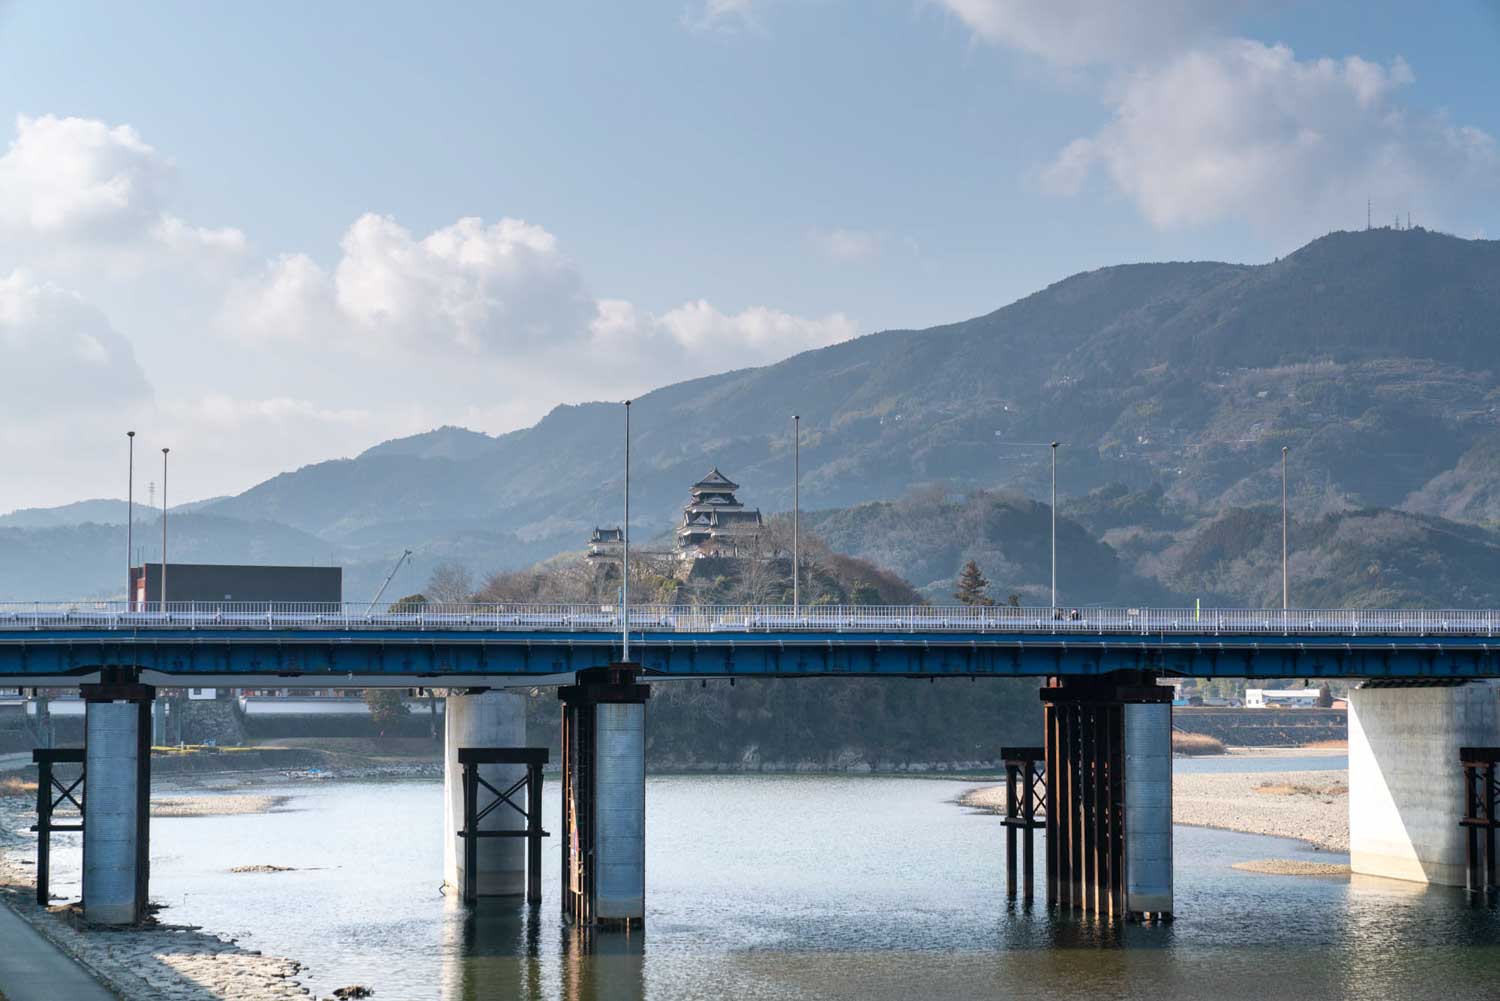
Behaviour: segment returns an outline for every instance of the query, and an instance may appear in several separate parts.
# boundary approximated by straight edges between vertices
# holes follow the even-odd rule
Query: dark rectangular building
[[[166,578],[166,601],[237,602],[301,602],[338,603],[342,601],[342,567],[330,567],[221,565],[168,563]],[[162,600],[162,565],[148,563],[130,570],[130,599],[138,602]]]

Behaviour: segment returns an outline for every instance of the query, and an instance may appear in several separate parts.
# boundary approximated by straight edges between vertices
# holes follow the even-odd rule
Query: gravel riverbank
[[[1173,781],[1173,818],[1176,823],[1301,840],[1323,851],[1344,852],[1349,851],[1347,770],[1320,771],[1264,771],[1225,773],[1176,774]],[[992,812],[1004,812],[1005,786],[991,786],[970,791],[959,800],[965,805]]]
[[[152,921],[140,928],[106,929],[87,927],[76,907],[39,907],[34,900],[35,835],[26,830],[34,818],[34,794],[0,796],[0,906],[7,906],[126,1001],[225,1001],[229,999],[308,999],[311,991],[298,980],[305,968],[295,959],[265,955],[238,945],[234,940],[195,928]],[[153,816],[197,816],[254,813],[277,809],[285,797],[257,795],[173,796],[153,799]],[[189,782],[200,789],[211,783]]]

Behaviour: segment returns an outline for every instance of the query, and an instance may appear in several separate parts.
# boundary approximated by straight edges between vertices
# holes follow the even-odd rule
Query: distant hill
[[[125,525],[129,506],[126,500],[106,499],[93,499],[47,508],[23,508],[0,516],[0,528],[33,528],[88,524]],[[225,498],[216,497],[172,506],[168,513],[189,513],[220,501]],[[157,512],[138,501],[135,506],[135,517],[138,523],[157,517]]]
[[[1060,440],[1058,475],[1066,525],[1063,543],[1090,572],[1059,577],[1068,601],[1093,600],[1072,590],[1083,582],[1102,595],[1114,579],[1142,587],[1141,573],[1174,594],[1195,564],[1162,562],[1186,534],[1232,510],[1279,502],[1281,447],[1288,446],[1290,498],[1300,524],[1349,512],[1393,508],[1481,525],[1500,522],[1500,246],[1423,230],[1335,232],[1271,264],[1134,263],[1076,275],[983,317],[924,330],[887,330],[776,363],[670,385],[641,396],[633,409],[636,531],[645,539],[669,530],[692,482],[715,464],[742,484],[740,498],[770,514],[791,507],[790,414],[802,414],[803,510],[843,511],[820,516],[832,543],[900,571],[933,596],[942,592],[965,552],[994,564],[996,585],[1035,589],[1044,579],[1028,546],[1038,515],[1015,503],[1002,514],[932,508],[932,515],[976,518],[976,533],[967,542],[919,533],[903,542],[904,505],[926,485],[952,498],[1003,488],[1031,498],[1046,496],[1048,440]],[[343,554],[361,591],[372,590],[402,548],[463,560],[477,572],[525,565],[583,544],[591,527],[619,522],[622,455],[619,403],[559,406],[534,426],[496,437],[452,426],[376,445],[357,457],[305,466],[203,507],[216,517],[277,528]],[[60,515],[28,515],[16,524],[44,525]],[[242,543],[229,532],[221,549]]]
[[[1500,242],[1463,240],[1422,230],[1333,233],[1274,263],[1256,266],[1204,263],[1124,265],[1075,276],[986,316],[925,331],[885,331],[776,363],[677,384],[644,395],[634,407],[637,510],[654,528],[672,520],[690,482],[716,464],[744,485],[742,499],[771,511],[790,507],[789,417],[803,416],[803,499],[809,509],[899,498],[915,484],[940,483],[959,489],[1007,485],[1040,494],[1047,450],[1004,443],[1063,439],[1059,473],[1064,494],[1076,495],[1109,482],[1146,486],[1160,481],[1173,501],[1203,509],[1272,499],[1282,445],[1290,445],[1294,496],[1314,510],[1397,505],[1455,466],[1470,447],[1500,428],[1495,372],[1500,294]],[[619,519],[620,411],[617,403],[559,407],[535,426],[494,438],[452,427],[374,447],[356,459],[321,463],[277,477],[211,507],[225,516],[277,520],[334,541],[355,537],[387,546],[481,528],[515,535],[513,563],[532,559],[534,548],[571,548],[591,526]]]
[[[0,600],[24,600],[89,598],[123,598],[125,591],[125,542],[123,522],[116,526],[90,523],[28,529],[0,528]],[[282,525],[248,522],[208,515],[187,513],[170,517],[169,557],[174,561],[261,564],[324,564],[338,561],[341,554],[319,538]],[[138,537],[159,532],[159,520],[137,524]],[[159,559],[159,546],[147,555],[152,561]]]

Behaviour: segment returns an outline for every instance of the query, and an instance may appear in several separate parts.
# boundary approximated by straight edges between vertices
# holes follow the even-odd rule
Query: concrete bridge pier
[[[1156,684],[1150,675],[1122,672],[1102,677],[1055,679],[1041,690],[1045,728],[1045,814],[1047,891],[1049,905],[1113,920],[1171,919],[1172,907],[1171,689]]]
[[[463,771],[457,756],[460,747],[522,747],[526,745],[525,696],[516,692],[482,690],[447,696],[445,707],[444,825],[444,881],[448,894],[461,894],[464,883],[464,846],[459,834],[464,825]],[[476,891],[478,896],[522,896],[526,889],[526,840],[522,837],[489,837],[478,839]],[[499,790],[506,790],[527,774],[525,765],[487,764],[479,766],[480,777]],[[525,830],[525,817],[502,804],[484,821],[485,830]],[[477,809],[482,811],[497,798],[481,784],[479,788]]]
[[[575,685],[561,688],[563,769],[562,906],[565,919],[582,926],[628,926],[641,924],[644,917],[645,798],[644,782],[645,710],[650,687],[637,683],[639,664],[618,664],[579,672]]]
[[[137,923],[145,916],[149,889],[149,817],[152,687],[136,683],[136,673],[106,669],[100,683],[80,686],[85,703],[85,774],[82,895],[86,920],[97,924],[124,925]]]
[[[1367,681],[1351,693],[1349,717],[1349,792],[1351,868],[1355,873],[1452,886],[1466,885],[1466,842],[1459,824],[1465,810],[1464,774],[1459,763],[1460,747],[1500,745],[1500,683],[1493,681]]]

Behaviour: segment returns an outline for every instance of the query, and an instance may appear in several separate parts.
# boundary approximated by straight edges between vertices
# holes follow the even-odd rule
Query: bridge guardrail
[[[879,632],[1152,635],[1287,635],[1494,636],[1499,610],[1345,609],[1046,608],[1001,606],[939,606],[631,605],[628,618],[633,633],[784,632]],[[545,631],[612,633],[621,630],[619,606],[592,604],[410,604],[234,602],[0,601],[0,631],[153,630],[431,630],[448,632]]]

